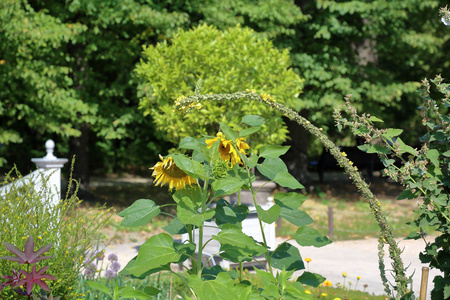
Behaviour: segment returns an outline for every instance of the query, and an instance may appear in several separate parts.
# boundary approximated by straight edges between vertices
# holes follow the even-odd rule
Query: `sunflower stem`
[[[242,282],[243,280],[243,262],[239,262],[239,281]],[[238,206],[242,205],[241,204],[241,192],[239,189],[238,194]],[[240,222],[241,224],[243,223],[241,222]]]
[[[197,274],[199,278],[201,278],[202,270],[202,261],[203,241],[203,234],[204,228],[203,223],[199,228],[199,236],[198,247],[197,268]],[[206,209],[206,205],[208,192],[208,180],[204,180],[203,189],[202,199],[201,214],[205,213]]]

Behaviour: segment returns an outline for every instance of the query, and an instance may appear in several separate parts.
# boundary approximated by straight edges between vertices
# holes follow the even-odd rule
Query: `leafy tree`
[[[380,0],[370,1],[324,1],[296,0],[305,15],[305,20],[294,25],[295,34],[290,36],[275,37],[274,44],[282,48],[289,48],[293,65],[305,80],[304,92],[297,108],[301,113],[342,143],[352,144],[355,140],[346,140],[335,131],[332,118],[332,109],[344,104],[344,95],[353,94],[352,101],[360,111],[375,114],[385,120],[386,126],[398,126],[411,128],[406,139],[410,142],[415,141],[420,129],[413,125],[420,123],[416,111],[419,99],[415,93],[423,77],[448,72],[448,59],[444,59],[448,48],[449,33],[443,27],[439,17],[439,6],[445,6],[444,1],[397,0],[391,1]],[[304,131],[293,123],[288,123],[293,145],[290,152],[292,172],[298,179],[306,175],[308,145]],[[321,147],[312,140],[309,151],[310,155],[319,153]]]
[[[276,116],[268,107],[261,104],[229,102],[222,103],[212,102],[205,104],[194,114],[187,114],[183,117],[173,109],[174,101],[181,96],[188,96],[194,94],[196,82],[202,78],[202,92],[219,93],[229,91],[240,91],[251,89],[270,94],[275,100],[296,107],[297,96],[301,91],[302,79],[289,68],[289,55],[287,51],[281,52],[273,47],[272,43],[264,39],[257,39],[252,30],[235,27],[222,31],[210,26],[203,25],[188,31],[180,30],[169,43],[164,42],[153,46],[144,47],[144,59],[137,67],[136,72],[144,81],[140,88],[144,96],[140,102],[140,107],[144,109],[145,114],[149,114],[155,122],[157,129],[163,131],[170,141],[178,141],[187,136],[213,135],[218,131],[219,122],[237,125],[245,114],[261,115],[269,120],[260,135],[251,141],[257,146],[263,143],[279,144],[287,139],[287,132],[280,115]]]
[[[88,182],[88,168],[109,165],[123,167],[127,164],[148,165],[166,145],[153,129],[152,120],[144,117],[137,108],[136,84],[131,72],[139,58],[142,44],[154,44],[172,37],[179,27],[187,29],[200,23],[211,23],[222,29],[240,24],[257,27],[261,34],[271,38],[293,33],[293,29],[287,29],[287,25],[297,23],[301,20],[302,14],[292,1],[281,0],[263,1],[167,1],[155,2],[143,0],[103,1],[49,1],[5,0],[0,5],[0,131],[0,157],[7,157],[9,163],[16,162],[23,168],[30,169],[29,158],[43,154],[33,151],[49,136],[58,142],[59,149],[65,156],[69,151],[77,155],[74,176]]]

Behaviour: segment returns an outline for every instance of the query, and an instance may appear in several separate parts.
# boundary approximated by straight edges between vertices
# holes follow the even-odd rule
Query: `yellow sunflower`
[[[173,190],[174,186],[176,190],[180,190],[184,189],[186,185],[191,185],[197,182],[194,179],[183,171],[174,163],[173,158],[169,156],[165,159],[160,155],[161,162],[156,163],[152,169],[153,171],[152,176],[155,177],[155,186],[162,185],[169,183],[169,188]]]
[[[232,144],[232,140],[226,139],[222,132],[216,133],[216,138],[209,139],[205,140],[206,144],[207,144],[207,148],[211,148],[215,142],[220,141],[220,144],[218,149],[220,156],[223,161],[230,162],[232,168],[234,164],[238,164],[242,163],[239,154],[236,149]],[[236,146],[240,153],[245,154],[245,150],[250,148],[249,145],[244,142],[246,138],[238,138],[236,141]]]

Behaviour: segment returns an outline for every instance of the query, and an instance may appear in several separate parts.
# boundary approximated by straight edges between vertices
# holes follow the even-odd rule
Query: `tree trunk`
[[[81,134],[79,137],[75,137],[71,138],[70,143],[70,147],[71,157],[75,156],[75,162],[73,172],[73,178],[79,182],[79,195],[81,199],[82,195],[89,194],[89,123],[83,123],[80,128]]]
[[[310,178],[308,168],[309,161],[308,160],[308,135],[305,129],[297,123],[286,118],[285,119],[285,123],[287,124],[291,140],[288,141],[284,144],[292,147],[289,150],[284,156],[283,158],[287,166],[290,173],[302,184],[306,186],[310,184]],[[299,113],[304,117],[309,113],[301,112]]]

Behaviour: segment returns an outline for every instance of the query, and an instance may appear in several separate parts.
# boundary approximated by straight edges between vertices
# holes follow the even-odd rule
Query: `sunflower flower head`
[[[211,148],[216,141],[220,141],[219,148],[218,147],[219,154],[221,159],[226,162],[231,164],[232,168],[234,164],[238,164],[242,163],[239,154],[236,149],[238,149],[240,153],[245,153],[245,150],[249,148],[248,144],[245,143],[243,138],[239,138],[236,140],[236,148],[233,146],[232,140],[226,139],[225,135],[221,132],[218,132],[215,138],[205,140],[206,144],[207,144],[207,148]],[[238,146],[238,142],[239,144],[241,146]]]
[[[167,183],[169,184],[169,188],[172,189],[180,190],[184,189],[186,185],[191,185],[197,182],[177,166],[171,156],[164,158],[160,155],[161,161],[155,164],[156,165],[152,168],[153,172],[152,175],[155,179],[155,186],[161,185],[161,186]]]

